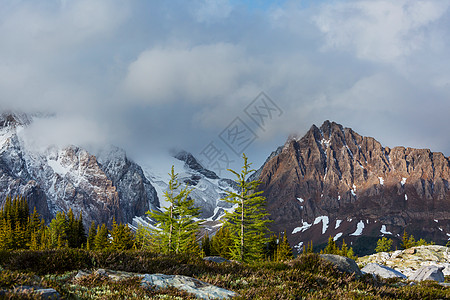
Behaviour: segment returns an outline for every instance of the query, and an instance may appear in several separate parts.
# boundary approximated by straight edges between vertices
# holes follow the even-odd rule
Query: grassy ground
[[[341,273],[330,264],[322,260],[315,254],[301,255],[297,259],[283,263],[266,262],[255,264],[218,264],[187,256],[168,256],[145,252],[96,252],[80,250],[56,250],[52,251],[28,251],[0,252],[0,265],[2,269],[0,277],[0,288],[10,289],[20,285],[37,285],[54,288],[64,297],[68,299],[190,299],[192,295],[173,289],[167,289],[155,291],[141,288],[137,277],[117,282],[112,282],[100,276],[92,275],[77,280],[73,279],[79,269],[93,269],[100,268],[139,273],[157,273],[186,275],[237,292],[240,296],[234,299],[446,299],[450,298],[450,289],[431,282],[427,282],[411,285],[393,280],[375,280],[369,274],[359,280],[350,275]],[[6,296],[14,299],[14,295]]]

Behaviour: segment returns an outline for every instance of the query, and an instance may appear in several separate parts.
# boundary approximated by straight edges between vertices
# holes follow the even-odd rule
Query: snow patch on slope
[[[339,239],[343,234],[341,231],[340,233],[338,233],[334,236],[333,240],[335,241]]]
[[[63,177],[70,171],[70,167],[64,167],[61,163],[61,162],[57,160],[53,160],[49,159],[47,162],[49,166],[53,169],[53,171]]]
[[[401,185],[404,186],[407,180],[407,178],[403,177],[401,181]]]
[[[357,228],[354,233],[353,233],[349,235],[356,236],[360,236],[362,234],[364,227],[364,223],[362,220],[358,222],[357,227]]]
[[[386,225],[382,225],[381,229],[380,230],[381,233],[383,234],[387,234],[392,235],[392,233],[388,231],[387,232]]]
[[[315,219],[313,224],[315,225],[321,222],[322,222],[322,234],[324,234],[328,228],[329,220],[328,216],[320,216]]]
[[[313,225],[308,223],[302,220],[302,226],[294,228],[292,232],[292,234],[294,234],[298,232],[303,232],[310,228]]]

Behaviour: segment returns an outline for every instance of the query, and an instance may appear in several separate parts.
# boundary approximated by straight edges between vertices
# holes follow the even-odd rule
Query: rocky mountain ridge
[[[165,205],[163,195],[169,179],[152,168],[143,168],[128,157],[125,151],[114,146],[104,146],[96,153],[91,153],[84,148],[73,145],[62,147],[51,145],[43,149],[36,149],[27,142],[27,137],[23,133],[36,117],[49,117],[45,115],[30,115],[18,113],[1,113],[0,118],[0,206],[8,195],[24,195],[28,201],[31,209],[35,207],[47,222],[54,217],[58,211],[68,211],[71,207],[75,214],[83,212],[83,218],[86,228],[92,222],[111,224],[114,217],[117,221],[136,225],[140,223],[151,223],[144,213],[151,209],[160,209]],[[168,173],[171,165],[176,165],[176,172],[180,173],[180,180],[194,189],[191,194],[197,206],[201,207],[202,218],[207,219],[212,223],[223,215],[224,211],[231,208],[228,204],[220,200],[228,189],[233,188],[233,182],[227,179],[221,179],[213,172],[202,167],[191,154],[185,151],[180,151],[169,157],[163,173]]]
[[[22,195],[26,197],[31,207],[36,207],[38,211],[47,221],[54,217],[57,211],[68,211],[71,207],[75,213],[83,212],[85,226],[91,222],[111,224],[113,218],[120,222],[130,222],[135,215],[142,214],[148,209],[160,205],[155,191],[143,174],[142,169],[126,157],[125,153],[116,148],[108,149],[109,155],[103,155],[101,160],[84,149],[73,145],[62,148],[51,146],[42,151],[34,149],[27,144],[25,136],[21,134],[26,127],[31,124],[33,117],[25,114],[5,113],[0,116],[0,183],[0,201],[4,201],[7,195]]]
[[[312,240],[315,245],[323,244],[331,235],[336,240],[344,238],[352,244],[358,240],[362,240],[362,248],[384,235],[398,240],[405,229],[414,236],[445,244],[450,235],[450,195],[449,190],[450,160],[441,153],[432,152],[427,149],[419,149],[400,147],[391,148],[382,146],[375,138],[362,136],[350,129],[333,122],[326,121],[320,128],[314,125],[302,138],[291,136],[283,147],[274,152],[261,169],[258,177],[262,182],[261,189],[268,200],[268,210],[273,220],[272,229],[277,232],[288,231],[290,242],[300,250],[302,246]],[[361,249],[360,253],[369,252],[369,249]],[[364,238],[371,237],[370,243]]]

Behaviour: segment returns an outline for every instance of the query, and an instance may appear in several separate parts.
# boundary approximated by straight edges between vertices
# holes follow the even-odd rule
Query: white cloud
[[[243,89],[254,81],[260,76],[253,77],[259,66],[247,55],[242,47],[227,43],[218,43],[216,44],[198,45],[190,48],[180,47],[152,48],[140,54],[136,61],[130,64],[124,84],[126,90],[132,95],[147,103],[163,103],[168,101],[185,100],[195,103],[212,102],[223,99],[233,94],[238,90]]]
[[[106,137],[107,135],[105,130],[101,128],[99,124],[94,120],[80,116],[61,115],[55,117],[41,118],[35,118],[29,127],[26,128],[20,132],[21,136],[29,149],[44,150],[49,146],[55,146],[64,147],[72,145],[87,147],[106,143],[107,141]]]
[[[354,1],[326,4],[320,13],[314,20],[326,39],[325,49],[336,49],[354,52],[358,58],[374,61],[391,62],[402,58],[427,45],[427,41],[429,37],[428,28],[445,14],[450,5],[449,1],[429,1],[400,0],[396,1]]]

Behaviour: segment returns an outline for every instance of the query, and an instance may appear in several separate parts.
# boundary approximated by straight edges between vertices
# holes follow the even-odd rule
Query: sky
[[[429,149],[450,155],[450,98],[450,2],[446,0],[395,0],[272,1],[202,0],[183,1],[93,0],[50,0],[44,1],[0,0],[0,109],[49,114],[54,117],[36,120],[28,130],[39,144],[74,144],[94,148],[105,143],[123,147],[138,162],[153,161],[158,153],[174,149],[186,149],[206,165],[219,172],[225,167],[240,168],[242,151],[246,153],[255,168],[259,167],[271,152],[284,143],[290,134],[303,134],[314,124],[319,126],[326,120],[335,121],[365,136],[373,136],[385,146],[403,146]]]

